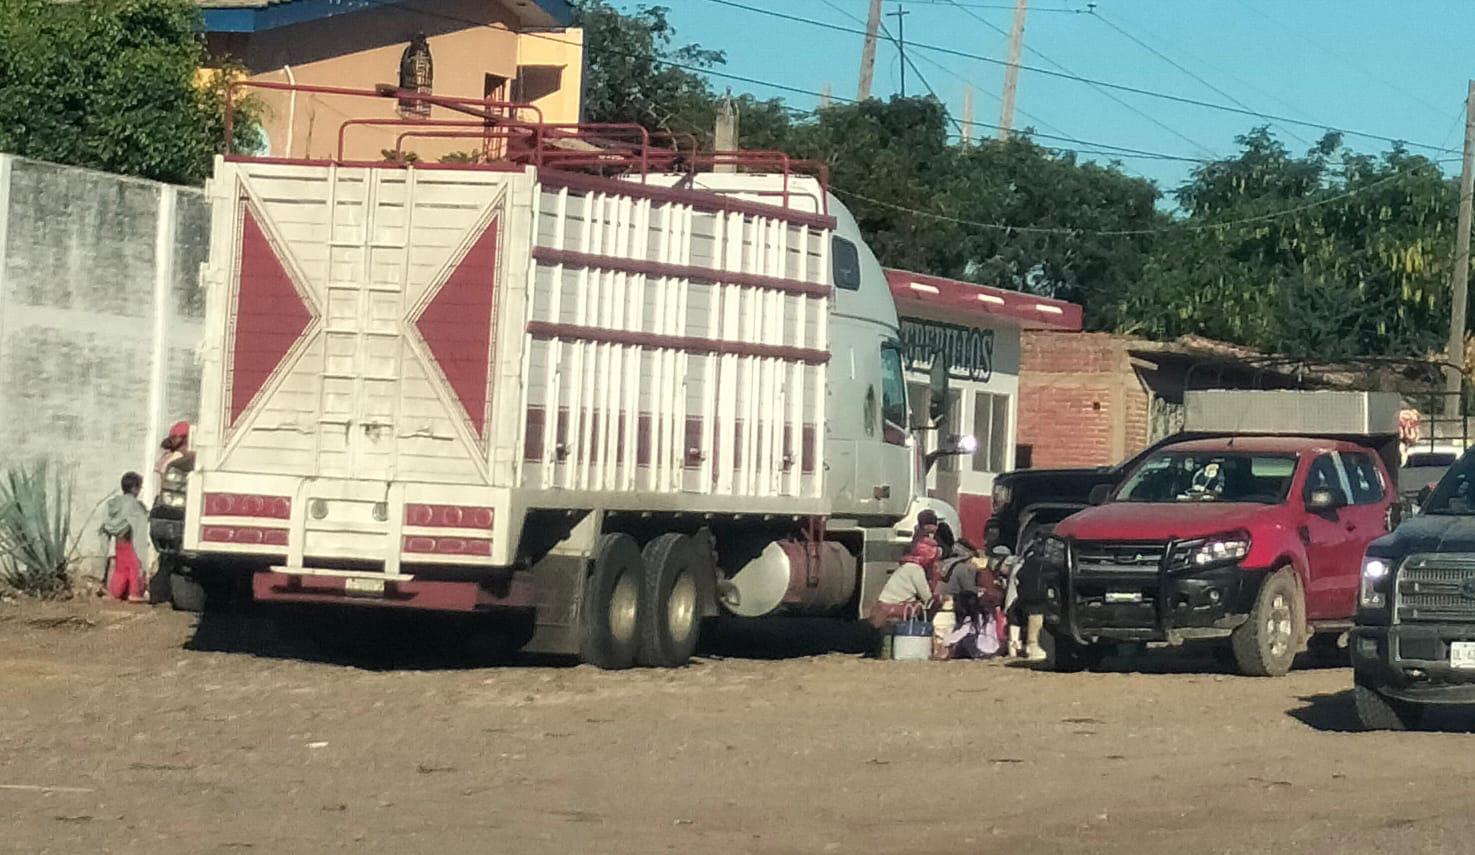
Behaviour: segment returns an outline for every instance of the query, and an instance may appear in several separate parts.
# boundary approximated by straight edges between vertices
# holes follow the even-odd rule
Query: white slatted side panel
[[[822,496],[823,366],[760,350],[765,347],[828,353],[829,296],[790,293],[780,286],[737,281],[752,276],[829,286],[828,231],[750,212],[701,210],[685,203],[604,192],[547,187],[541,190],[533,232],[537,249],[552,252],[531,266],[527,310],[525,398],[527,433],[523,457],[526,485],[571,491],[814,498]],[[689,268],[714,271],[710,277],[687,278]]]

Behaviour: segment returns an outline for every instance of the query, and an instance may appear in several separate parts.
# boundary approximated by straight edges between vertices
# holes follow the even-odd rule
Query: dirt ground
[[[1213,662],[1153,651],[1103,674],[1063,675],[992,663],[894,663],[862,659],[854,631],[820,622],[726,628],[707,657],[685,670],[608,673],[557,661],[478,668],[424,654],[400,654],[401,634],[337,662],[285,641],[262,616],[238,615],[206,621],[166,610],[77,603],[0,603],[0,851],[29,853],[368,852],[652,853],[657,852],[1032,853],[1475,852],[1473,718],[1445,713],[1430,734],[1357,733],[1346,668],[1299,671],[1284,679],[1248,679],[1215,672]]]

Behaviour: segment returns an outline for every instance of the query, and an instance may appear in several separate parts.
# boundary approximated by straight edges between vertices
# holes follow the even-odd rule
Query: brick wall
[[[1128,457],[1148,443],[1149,399],[1127,353],[1129,339],[1108,334],[1035,332],[1022,333],[1017,443],[1031,447],[1031,467],[1038,468],[1107,465]]]

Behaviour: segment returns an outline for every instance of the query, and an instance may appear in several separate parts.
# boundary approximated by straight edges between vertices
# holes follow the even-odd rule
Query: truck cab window
[[[834,235],[831,248],[832,262],[832,275],[834,287],[845,290],[859,290],[861,283],[861,275],[859,253],[855,244],[844,238]]]
[[[881,349],[882,367],[882,415],[887,428],[893,428],[904,433],[907,429],[908,415],[905,378],[903,371],[901,353],[897,348],[888,346]],[[888,440],[891,431],[887,430]]]
[[[1385,498],[1385,485],[1377,467],[1370,455],[1361,453],[1342,453],[1341,458],[1351,486],[1350,502],[1355,505],[1377,504]]]

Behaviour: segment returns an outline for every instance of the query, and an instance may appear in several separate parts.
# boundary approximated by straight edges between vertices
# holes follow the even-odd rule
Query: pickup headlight
[[[186,505],[186,495],[184,492],[168,491],[162,491],[160,494],[161,501],[164,506],[172,509],[183,509]]]
[[[995,510],[1006,506],[1012,499],[1012,488],[1006,484],[1001,484],[997,483],[993,486],[992,493],[992,502]]]
[[[1180,565],[1192,570],[1204,569],[1232,563],[1242,560],[1248,555],[1252,540],[1247,532],[1235,532],[1206,539],[1189,547],[1185,554],[1181,554]]]
[[[1050,568],[1064,568],[1067,562],[1067,544],[1063,539],[1051,536],[1046,539],[1040,548],[1040,559],[1044,566]]]
[[[1359,603],[1362,607],[1373,609],[1383,608],[1387,602],[1388,580],[1392,575],[1393,561],[1387,558],[1375,556],[1367,556],[1363,559],[1362,566]]]

